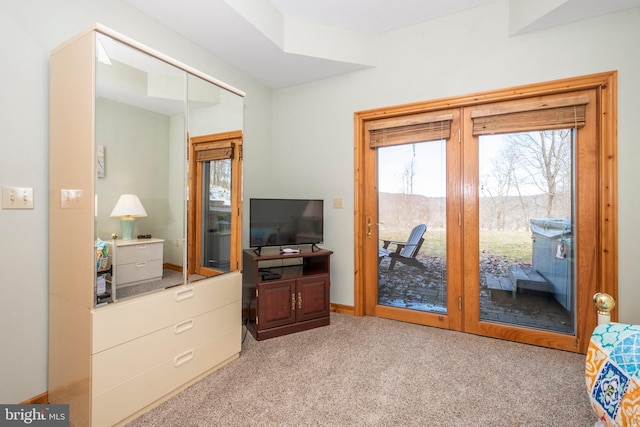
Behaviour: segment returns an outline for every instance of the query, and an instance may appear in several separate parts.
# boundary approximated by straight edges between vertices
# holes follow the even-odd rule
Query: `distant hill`
[[[384,228],[388,230],[397,229],[409,229],[418,223],[426,223],[430,229],[444,229],[446,216],[445,204],[447,200],[443,197],[429,197],[422,195],[415,195],[396,193],[383,193],[379,194],[379,220]],[[545,194],[535,196],[526,196],[521,199],[513,196],[500,199],[493,197],[485,197],[480,199],[480,208],[481,228],[496,230],[528,230],[529,218],[543,218],[548,216],[545,209],[546,199]],[[568,217],[568,215],[559,214],[554,217]],[[522,207],[523,203],[528,208],[526,213]]]

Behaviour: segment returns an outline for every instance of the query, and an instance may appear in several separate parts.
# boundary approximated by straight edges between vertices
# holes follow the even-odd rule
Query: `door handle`
[[[372,228],[373,224],[372,223],[371,216],[368,216],[367,219],[367,238],[371,239],[372,237]]]

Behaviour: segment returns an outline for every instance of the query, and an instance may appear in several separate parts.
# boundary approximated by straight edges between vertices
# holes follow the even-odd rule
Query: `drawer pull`
[[[193,328],[194,324],[193,318],[179,323],[174,326],[174,330],[176,335],[187,331]]]
[[[145,262],[139,262],[137,263],[136,264],[136,268],[141,268],[145,267],[147,263]]]
[[[147,245],[145,244],[140,244],[142,245],[137,245],[136,248],[142,250],[146,249],[147,247]]]
[[[178,367],[192,360],[193,358],[193,350],[188,351],[176,356],[174,359],[174,367]]]
[[[182,290],[176,291],[175,296],[175,301],[180,302],[178,301],[183,301],[191,298],[194,296],[195,292],[193,288],[189,288]]]

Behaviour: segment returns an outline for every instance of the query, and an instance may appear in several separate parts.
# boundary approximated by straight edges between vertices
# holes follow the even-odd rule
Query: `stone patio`
[[[494,256],[485,256],[481,262],[480,307],[480,320],[515,325],[536,329],[569,334],[573,334],[573,321],[569,312],[549,293],[529,290],[518,290],[514,297],[513,291],[492,289],[488,289],[485,275],[508,277],[508,267],[513,264],[507,260]],[[445,314],[446,310],[446,270],[442,257],[419,257],[419,261],[424,265],[424,269],[397,263],[393,271],[388,271],[389,259],[383,259],[379,266],[379,279],[378,296],[379,304],[410,309]]]

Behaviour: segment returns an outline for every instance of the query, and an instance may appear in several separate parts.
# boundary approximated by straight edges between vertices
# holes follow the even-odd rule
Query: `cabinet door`
[[[305,277],[297,280],[297,287],[296,304],[297,312],[296,321],[304,321],[324,317],[329,315],[329,275],[318,275],[316,276]]]
[[[258,290],[257,303],[257,326],[258,330],[262,330],[287,325],[295,322],[296,295],[295,290],[296,280],[279,280],[270,282],[260,283],[257,286]]]

